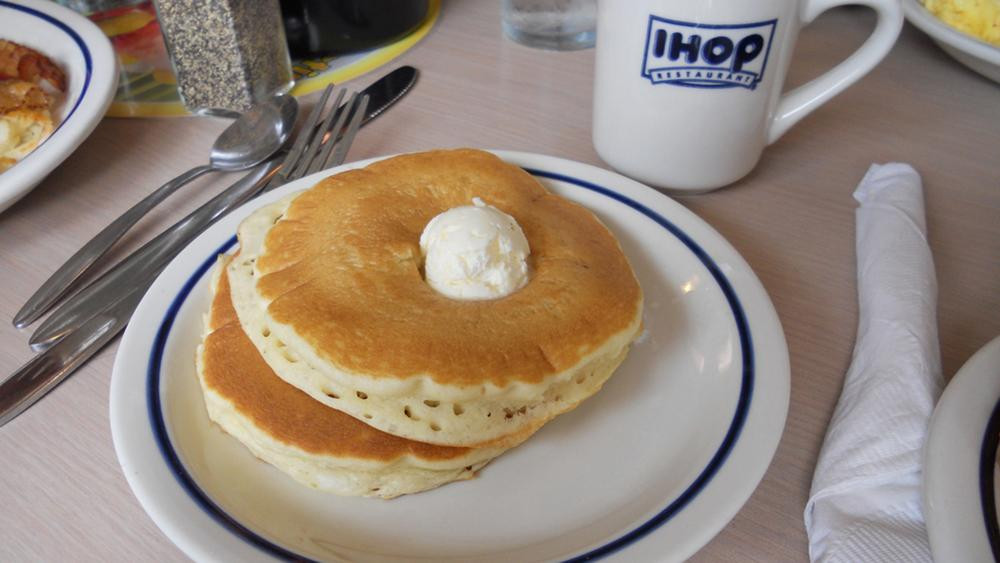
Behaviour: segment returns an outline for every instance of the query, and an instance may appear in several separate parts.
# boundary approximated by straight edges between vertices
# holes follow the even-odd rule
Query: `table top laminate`
[[[748,261],[772,298],[787,337],[791,363],[791,401],[784,435],[764,480],[733,520],[694,557],[694,561],[804,561],[808,555],[802,516],[816,459],[852,353],[857,321],[853,190],[872,162],[908,161],[923,175],[929,235],[939,286],[938,318],[944,374],[949,379],[971,354],[1000,331],[1000,87],[959,65],[909,24],[891,53],[871,74],[802,121],[768,150],[752,174],[733,186],[705,195],[681,197],[677,200],[714,226]],[[604,166],[590,143],[593,51],[555,52],[528,49],[501,37],[498,3],[445,1],[434,30],[394,63],[418,66],[422,74],[417,87],[396,107],[361,132],[350,153],[350,160],[442,147],[468,146],[536,152]],[[185,556],[156,528],[130,491],[115,458],[108,420],[108,388],[117,341],[27,412],[0,430],[0,560],[181,561]],[[211,118],[106,119],[80,148],[31,193],[0,216],[0,371],[10,372],[30,357],[26,332],[13,329],[8,321],[38,285],[86,240],[151,189],[206,158],[211,143],[227,122]],[[843,8],[826,13],[801,33],[786,87],[802,83],[846,57],[873,28],[873,17],[863,9]],[[156,209],[110,258],[119,258],[225,186],[228,178],[202,179]],[[374,78],[374,72],[348,85],[362,87]]]

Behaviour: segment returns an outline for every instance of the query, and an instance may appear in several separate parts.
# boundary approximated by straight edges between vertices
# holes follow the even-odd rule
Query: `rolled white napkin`
[[[892,163],[883,165],[872,165],[853,195],[860,204],[856,212],[859,313],[859,323],[853,358],[818,460],[804,515],[811,560],[825,562],[932,561],[921,506],[921,458],[929,421],[942,384],[936,314],[937,285],[931,253],[927,243],[923,193],[919,175],[908,164]]]

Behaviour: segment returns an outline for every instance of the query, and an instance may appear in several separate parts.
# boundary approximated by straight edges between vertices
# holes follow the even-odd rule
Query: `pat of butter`
[[[425,280],[437,291],[450,298],[469,300],[480,300],[501,298],[523,287],[528,282],[528,269],[527,258],[530,253],[529,244],[521,228],[513,217],[485,203],[478,197],[473,199],[473,205],[452,208],[434,217],[426,226],[420,238],[420,247],[424,262]]]

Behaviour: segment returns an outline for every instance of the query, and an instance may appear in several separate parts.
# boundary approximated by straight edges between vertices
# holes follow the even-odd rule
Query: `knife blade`
[[[87,299],[88,306],[72,314],[72,328],[64,331],[41,352],[0,384],[0,427],[16,417],[54,388],[118,335],[124,329],[143,296],[169,261],[198,234],[232,209],[273,186],[271,181],[281,167],[282,154],[260,165],[231,187],[154,239],[78,294],[99,285]],[[369,122],[396,102],[412,88],[418,75],[416,68],[405,66],[390,73],[361,92],[372,97],[360,125]],[[112,281],[131,281],[127,286],[108,282],[105,278]]]
[[[367,123],[384,112],[410,91],[415,84],[419,73],[415,67],[405,65],[389,73],[365,89],[360,93],[369,95],[368,108],[362,121],[361,126]]]
[[[69,333],[80,327],[83,323],[106,307],[120,292],[120,288],[143,282],[158,273],[158,269],[171,259],[180,246],[185,245],[209,225],[257,193],[243,194],[248,196],[232,202],[233,196],[224,192],[202,207],[214,209],[210,214],[199,209],[145,245],[117,266],[69,298],[50,315],[34,332],[29,339],[30,346],[37,351],[44,350]],[[390,107],[410,90],[416,82],[418,70],[411,66],[404,66],[392,71],[363,90],[360,94],[369,94],[369,105],[360,125],[365,125]],[[279,154],[276,159],[283,159],[283,154]],[[226,201],[215,201],[226,197]]]

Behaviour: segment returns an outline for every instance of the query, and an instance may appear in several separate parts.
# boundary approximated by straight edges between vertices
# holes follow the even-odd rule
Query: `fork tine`
[[[347,130],[342,137],[335,150],[332,156],[323,167],[327,168],[342,164],[345,160],[349,149],[359,128],[368,106],[369,96],[365,93],[361,98],[355,109]]]
[[[323,116],[332,87],[328,87],[308,117],[306,126],[301,130],[292,150],[281,167],[280,177],[276,178],[268,185],[267,190],[300,178],[308,174],[342,163],[362,121],[369,99],[368,95],[353,94],[347,102],[341,105],[345,92],[340,89],[330,110]]]
[[[319,100],[313,107],[305,123],[283,163],[279,174],[282,179],[287,181],[293,169],[299,161],[304,151],[309,140],[313,137],[312,132],[319,120],[330,94],[333,89],[333,85],[329,84],[324,90]]]
[[[322,153],[315,158],[309,167],[307,173],[312,173],[325,168],[325,163],[337,142],[341,132],[343,129],[352,110],[357,106],[358,95],[356,92],[343,107],[338,112],[336,123],[329,129],[330,135],[323,149]]]
[[[344,90],[340,90],[337,94],[337,96],[322,122],[313,133],[310,141],[307,155],[301,159],[294,169],[295,178],[300,178],[309,173],[312,169],[312,163],[316,161],[316,156],[320,154],[330,135],[331,123],[340,111],[340,104],[344,97]]]

